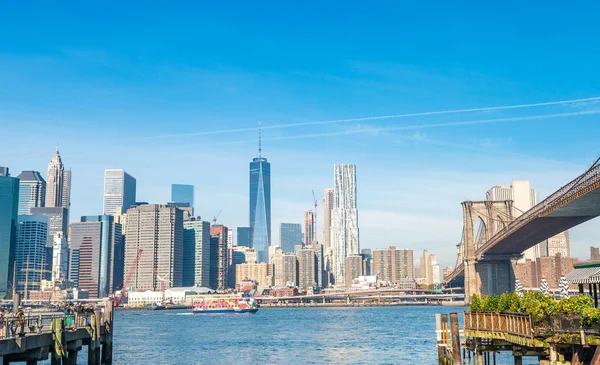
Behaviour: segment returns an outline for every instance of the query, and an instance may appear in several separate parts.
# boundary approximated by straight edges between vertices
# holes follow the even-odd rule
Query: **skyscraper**
[[[107,215],[81,217],[81,222],[75,222],[70,225],[69,246],[70,250],[69,279],[75,283],[78,288],[87,290],[91,298],[101,298],[108,295],[117,287],[121,287],[123,279],[123,263],[120,258],[123,245],[121,233],[121,224],[114,224],[114,217]]]
[[[210,227],[210,276],[210,287],[214,289],[226,289],[229,282],[229,275],[228,271],[229,267],[229,251],[227,245],[228,227],[221,225],[214,225]]]
[[[46,183],[39,172],[35,171],[24,171],[17,177],[20,181],[19,196],[19,203],[18,214],[21,215],[30,214],[30,208],[37,207],[45,207]]]
[[[61,207],[42,207],[38,208],[30,208],[30,214],[48,216],[48,237],[46,247],[46,252],[45,269],[46,271],[43,276],[45,280],[51,280],[51,275],[53,254],[54,240],[55,235],[60,232],[64,238],[68,240],[68,209]]]
[[[314,230],[313,232],[314,224],[314,216],[312,210],[310,210],[305,212],[304,217],[304,245],[308,246],[311,245],[314,240]]]
[[[394,246],[391,246],[386,249],[377,249],[372,252],[372,266],[371,270],[373,275],[377,275],[379,280],[386,281],[393,283],[397,283],[404,279],[414,279],[413,251],[410,249],[398,249]]]
[[[172,184],[171,189],[171,201],[175,203],[188,203],[191,208],[194,208],[194,185],[176,184]]]
[[[145,204],[127,210],[127,214],[125,246],[125,267],[130,271],[140,248],[142,252],[139,264],[135,267],[129,285],[137,291],[151,290],[156,291],[161,289],[161,282],[164,282],[164,288],[177,287],[182,286],[183,272],[183,214],[182,210],[164,205],[152,204]],[[126,275],[130,275],[128,270]]]
[[[307,290],[313,287],[316,282],[316,265],[315,252],[312,248],[308,247],[299,250],[298,255],[298,270],[299,274],[298,279],[298,284],[299,288],[303,290]]]
[[[68,278],[68,262],[69,258],[68,243],[66,239],[61,232],[57,232],[54,236],[53,250],[52,269],[52,282],[55,283],[63,281]]]
[[[421,256],[420,261],[420,274],[424,281],[424,285],[433,285],[433,278],[432,255],[429,254],[427,250],[423,250],[422,258]],[[439,265],[438,268],[439,270]]]
[[[271,243],[271,195],[270,172],[270,164],[266,158],[262,157],[261,140],[259,134],[259,150],[258,157],[253,159],[250,163],[249,192],[250,201],[249,214],[250,227],[252,236],[251,241],[251,247],[257,250],[258,262],[268,262],[268,248]]]
[[[16,290],[21,293],[40,289],[41,281],[42,280],[41,271],[44,267],[45,251],[48,232],[48,218],[40,215],[20,215],[18,218],[16,247],[15,258],[17,282]],[[26,294],[24,299],[29,299]]]
[[[327,259],[330,255],[331,245],[331,233],[332,215],[332,211],[334,204],[334,188],[324,188],[323,207],[323,242],[324,254]]]
[[[103,214],[110,215],[114,215],[118,207],[122,207],[124,212],[136,204],[136,179],[123,170],[121,169],[106,169],[104,176],[104,189]]]
[[[336,284],[343,284],[345,279],[345,261],[346,257],[359,253],[359,236],[356,181],[356,169],[355,165],[349,164],[336,164],[334,167],[334,197],[333,218],[331,232],[332,268]]]
[[[63,207],[69,209],[70,207],[71,181],[71,170],[65,170],[59,151],[57,146],[56,151],[48,165],[48,170],[46,178],[46,188],[45,207]]]
[[[294,252],[294,246],[302,242],[303,239],[302,234],[302,229],[301,224],[293,223],[280,223],[280,247],[284,253],[290,252]]]
[[[184,228],[183,251],[183,286],[190,286],[197,285],[205,287],[209,287],[210,283],[209,277],[210,273],[210,222],[199,219],[192,218],[183,222]]]
[[[19,187],[19,179],[10,176],[8,168],[0,167],[0,298],[5,298],[9,292],[9,286],[13,284],[13,267],[17,234],[16,230],[18,215]]]

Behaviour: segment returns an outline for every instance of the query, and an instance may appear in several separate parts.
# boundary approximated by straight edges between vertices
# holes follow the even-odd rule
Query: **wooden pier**
[[[21,318],[4,318],[0,323],[0,365],[7,365],[13,362],[24,362],[28,365],[34,365],[39,361],[50,360],[51,365],[76,365],[79,351],[85,346],[88,350],[88,365],[112,364],[113,308],[112,301],[107,301],[102,308],[96,308],[93,313],[88,313],[68,315],[58,313],[28,314]],[[25,335],[18,335],[23,331]]]
[[[462,334],[458,327],[458,313],[451,313],[448,320],[448,315],[436,315],[436,324],[438,344],[439,365],[459,364],[496,365],[496,354],[504,352],[513,357],[514,365],[521,365],[524,357],[536,357],[541,365],[588,365],[600,365],[600,327],[588,328],[577,318],[561,315],[548,316],[535,324],[531,315],[518,313],[503,313],[471,311],[464,313],[464,324]]]

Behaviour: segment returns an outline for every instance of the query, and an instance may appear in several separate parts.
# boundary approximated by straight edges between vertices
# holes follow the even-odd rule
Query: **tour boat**
[[[197,302],[193,304],[192,311],[195,314],[230,313],[256,313],[258,310],[252,298],[230,297],[232,298],[206,298],[202,301]]]

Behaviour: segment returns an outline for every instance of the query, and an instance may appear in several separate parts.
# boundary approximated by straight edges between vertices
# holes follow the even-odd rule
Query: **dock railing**
[[[504,313],[477,311],[466,311],[464,314],[464,328],[467,336],[472,337],[485,337],[495,339],[507,339],[508,336],[514,336],[526,339],[532,343],[534,340],[534,329],[531,315],[519,313]]]
[[[52,333],[52,321],[59,318],[63,321],[65,329],[73,329],[73,330],[91,325],[92,317],[95,313],[75,313],[71,314],[51,313],[40,314],[32,313],[27,313],[21,318],[10,315],[6,315],[0,319],[0,340],[17,337],[21,334],[27,335],[32,334]],[[104,323],[104,318],[101,318],[101,323]],[[102,316],[104,312],[100,312]]]

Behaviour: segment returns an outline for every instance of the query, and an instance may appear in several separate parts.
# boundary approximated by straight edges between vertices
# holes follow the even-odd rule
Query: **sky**
[[[348,2],[182,2],[175,5],[132,1],[124,3],[3,2],[0,9],[0,45],[0,165],[8,166],[15,176],[22,170],[38,170],[44,175],[57,143],[66,167],[72,169],[72,218],[102,213],[103,170],[122,167],[137,179],[138,202],[167,203],[172,183],[194,184],[196,212],[209,221],[221,210],[219,221],[231,227],[248,226],[248,163],[258,154],[257,125],[263,125],[263,155],[271,162],[273,243],[278,243],[279,222],[302,222],[304,211],[313,208],[312,189],[317,194],[320,218],[323,189],[332,186],[334,163],[356,163],[361,248],[382,248],[390,245],[435,253],[442,266],[455,265],[456,245],[462,237],[462,200],[483,200],[489,187],[527,178],[543,198],[582,173],[599,156],[600,110],[600,52],[596,46],[600,25],[596,18],[600,5],[590,1],[584,8],[566,7],[562,2],[538,4],[517,2],[488,3]],[[600,244],[600,221],[593,220],[571,230],[572,255],[589,257],[589,246]]]

